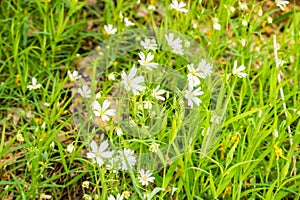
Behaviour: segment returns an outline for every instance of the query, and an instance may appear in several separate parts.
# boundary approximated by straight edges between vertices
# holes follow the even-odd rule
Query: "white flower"
[[[124,18],[125,26],[133,26],[136,25],[132,22],[126,17]]]
[[[213,28],[216,30],[221,30],[221,26],[218,19],[216,18],[212,18],[213,24]]]
[[[110,117],[114,116],[116,111],[115,109],[108,109],[108,108],[110,105],[111,104],[110,101],[106,100],[104,100],[102,108],[98,101],[94,101],[92,104],[92,109],[94,112],[95,116],[100,117],[101,117],[101,120],[105,121],[109,121]]]
[[[146,186],[150,183],[148,182],[154,182],[155,178],[151,176],[152,174],[148,169],[146,172],[142,169],[141,168],[140,173],[139,182],[143,183],[142,184],[142,185]]]
[[[191,47],[190,46],[190,41],[186,40],[184,42],[184,46],[187,48]]]
[[[17,133],[16,137],[17,141],[22,142],[24,141],[23,135],[21,133]]]
[[[78,92],[82,97],[89,98],[91,97],[91,91],[87,85],[83,85],[82,88],[78,88]]]
[[[92,200],[92,197],[90,195],[86,194],[84,194],[83,197],[84,200]]]
[[[246,2],[240,3],[242,2],[239,2],[239,6],[240,10],[247,11],[248,9],[247,3]]]
[[[147,55],[146,57],[145,54],[142,52],[141,52],[138,54],[140,58],[141,59],[137,61],[139,62],[141,66],[145,66],[147,68],[145,69],[152,70],[152,68],[157,68],[158,64],[153,62],[150,62],[153,60],[154,56],[150,51]]]
[[[111,194],[108,198],[108,200],[123,200],[123,193],[122,195],[118,194],[116,197],[116,198],[112,195]]]
[[[152,103],[149,101],[144,101],[143,104],[143,108],[147,110],[150,110],[152,107]]]
[[[67,71],[69,77],[72,82],[73,82],[81,78],[81,75],[78,74],[78,70],[77,72],[76,70],[71,73],[68,69],[68,73]]]
[[[92,159],[97,162],[97,164],[101,167],[104,163],[104,159],[107,158],[105,159],[111,158],[114,152],[112,151],[106,151],[106,150],[108,147],[108,143],[105,141],[100,144],[99,149],[95,141],[92,141],[90,144],[90,145],[92,152],[87,153],[87,158],[88,158]]]
[[[108,25],[104,25],[104,29],[105,31],[108,35],[112,35],[116,33],[117,31],[117,29],[112,26],[114,25],[109,24]]]
[[[244,39],[240,39],[242,40],[240,41],[242,46],[245,47],[247,40],[243,38]]]
[[[201,95],[204,94],[202,90],[201,92],[201,87],[198,88],[193,91],[193,88],[191,87],[189,87],[189,89],[185,91],[185,97],[188,101],[188,107],[189,105],[192,109],[194,103],[198,106],[199,106],[201,102],[202,103],[201,99],[200,99],[197,97]]]
[[[267,18],[268,23],[270,24],[274,21],[273,20],[269,15]]]
[[[247,20],[243,19],[242,21],[242,25],[245,26],[249,25],[248,24]]]
[[[200,86],[200,79],[196,76],[192,74],[189,73],[187,76],[188,78],[188,82],[189,86],[194,87],[198,86],[199,84]]]
[[[99,93],[96,93],[95,97],[96,99],[100,99],[101,97],[101,92],[97,92]]]
[[[168,45],[172,47],[172,52],[180,55],[183,55],[183,48],[181,42],[182,44],[182,40],[180,38],[174,39],[174,34],[172,33],[167,34],[169,35],[165,35],[165,37],[168,43]]]
[[[114,81],[115,79],[115,72],[114,74],[113,72],[108,75],[108,80]]]
[[[127,170],[135,165],[136,161],[136,159],[134,155],[134,151],[129,149],[124,148],[124,150],[123,151],[119,150],[119,152],[121,160],[121,169],[126,171]],[[128,161],[128,166],[127,164]]]
[[[116,127],[115,130],[118,136],[124,135],[123,134],[123,132],[121,128],[120,127]]]
[[[161,89],[160,91],[160,85],[159,85],[154,89],[152,90],[152,94],[151,95],[158,100],[166,101],[165,100],[165,98],[160,95],[163,95],[166,91]]]
[[[67,148],[67,152],[71,154],[74,150],[74,145],[72,143],[68,145]]]
[[[205,63],[207,62],[203,59],[202,58],[201,62],[199,62],[197,69],[197,71],[200,71],[199,75],[201,78],[205,78],[211,74],[212,72],[212,65],[208,63]]]
[[[153,50],[153,51],[157,49],[157,44],[155,39],[147,39],[147,38],[143,41],[141,41],[141,47],[142,45],[144,49],[149,50]]]
[[[28,85],[27,88],[30,90],[34,89],[33,90],[40,88],[42,85],[41,84],[37,84],[37,79],[36,78],[32,78],[32,85]]]
[[[89,181],[85,181],[82,183],[82,187],[85,188],[89,188]]]
[[[242,71],[246,70],[245,69],[245,67],[246,66],[242,65],[241,66],[237,68],[237,62],[235,59],[233,68],[232,72],[233,74],[238,76],[240,78],[244,78],[248,75]]]
[[[187,6],[186,5],[184,2],[177,3],[179,2],[176,0],[172,0],[172,2],[170,6],[171,9],[174,9],[180,12],[186,13],[189,11],[183,7]]]
[[[191,85],[193,87],[200,85],[200,79],[197,77],[201,77],[201,73],[197,70],[194,68],[194,64],[192,63],[190,64],[188,64],[187,67],[189,72],[187,76],[188,77],[189,85]]]
[[[149,150],[152,152],[157,152],[158,150],[160,145],[154,142],[150,145]]]
[[[173,50],[172,48],[172,52],[179,55],[183,55],[184,53],[183,52],[183,48],[181,44],[174,44],[176,45],[172,46]]]
[[[148,8],[149,11],[155,11],[156,9],[157,8],[153,5],[149,5]]]
[[[284,11],[287,4],[289,4],[289,1],[281,0],[275,0],[276,4],[276,6],[277,6],[283,11]]]
[[[174,35],[173,33],[169,33],[168,36],[166,33],[165,37],[167,41],[169,46],[173,47],[178,45],[182,43],[180,42],[182,42],[180,38],[174,39]]]
[[[122,82],[126,90],[128,91],[132,90],[132,91],[135,95],[139,95],[139,91],[142,91],[147,87],[139,85],[143,83],[144,83],[144,78],[143,76],[133,77],[135,76],[137,72],[137,68],[133,67],[130,71],[128,77],[124,71],[123,71],[121,75],[122,79],[121,83]]]

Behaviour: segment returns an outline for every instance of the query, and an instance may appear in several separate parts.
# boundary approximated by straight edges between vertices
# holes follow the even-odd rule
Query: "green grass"
[[[13,1],[3,0],[0,4],[0,174],[0,199],[33,199],[50,197],[54,199],[68,199],[83,198],[84,194],[90,195],[94,199],[107,199],[111,195],[115,196],[126,191],[130,193],[129,199],[143,199],[145,194],[152,194],[152,199],[300,199],[299,151],[300,131],[300,66],[299,27],[300,19],[299,6],[291,0],[287,11],[281,11],[273,1],[248,1],[248,11],[240,11],[238,1],[185,1],[189,12],[185,14],[169,8],[171,1],[151,1],[156,7],[156,11],[146,11],[151,2],[143,1],[139,4],[134,1],[111,0],[99,1],[95,4],[83,1],[67,0],[61,1],[17,0]],[[138,179],[139,174],[136,170],[114,173],[93,163],[86,153],[90,151],[88,139],[82,140],[82,127],[76,126],[71,108],[73,103],[72,89],[75,85],[66,74],[68,70],[73,71],[82,68],[82,62],[97,46],[103,44],[114,36],[107,37],[103,31],[106,24],[113,24],[119,34],[138,28],[162,28],[179,32],[192,38],[205,50],[214,64],[225,93],[224,104],[226,112],[218,137],[208,136],[209,118],[200,114],[208,112],[209,95],[204,95],[200,108],[192,111],[192,117],[187,117],[185,108],[174,94],[170,93],[169,98],[163,103],[151,99],[151,91],[145,92],[140,96],[128,98],[131,116],[138,121],[140,127],[147,125],[150,119],[150,111],[137,109],[144,100],[152,101],[152,111],[161,112],[164,105],[166,109],[161,119],[154,122],[161,128],[158,134],[151,137],[138,137],[132,133],[119,136],[112,130],[104,131],[109,142],[113,142],[118,148],[128,148],[134,150],[136,154],[147,152],[153,141],[166,147],[170,156],[174,157],[171,161],[162,155],[155,156],[163,165],[151,171],[156,180],[147,186],[142,186]],[[131,52],[116,59],[117,63],[111,63],[101,78],[101,82],[92,82],[92,86],[101,92],[100,104],[113,93],[112,81],[106,78],[109,73],[114,72],[119,80],[122,72],[129,70],[133,64],[138,65],[138,52]],[[185,76],[188,59],[164,50],[154,52],[155,60]],[[248,77],[240,78],[232,73],[235,59],[239,66],[243,64]],[[276,34],[279,59],[285,61],[282,65],[276,66],[273,38]],[[35,90],[28,89],[34,76],[43,87]],[[136,24],[132,27],[126,27],[124,22],[120,19],[120,13]],[[221,30],[214,30],[212,18],[219,18]],[[145,166],[150,167],[156,163],[147,163],[136,166],[137,171]],[[181,151],[179,142],[186,142],[188,148]],[[67,150],[68,144],[73,144],[75,148],[70,154]],[[143,129],[128,129],[141,135]],[[236,8],[234,14],[227,11],[229,6]],[[83,181],[89,181],[89,188],[82,187]],[[265,23],[269,15],[273,18],[273,23]],[[181,132],[182,141],[173,140]],[[198,125],[194,122],[199,113],[201,117]],[[247,19],[248,26],[242,26],[242,19]],[[258,16],[259,7],[263,7],[263,14]],[[280,153],[282,149],[282,156],[277,159],[276,150]],[[241,39],[247,39],[244,47],[241,43]],[[191,56],[193,61],[201,58]],[[95,134],[92,130],[88,134]],[[20,133],[24,140],[20,140]],[[204,90],[206,85],[202,83]]]

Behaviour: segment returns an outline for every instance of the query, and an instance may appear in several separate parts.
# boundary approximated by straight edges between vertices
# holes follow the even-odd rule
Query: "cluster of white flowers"
[[[173,33],[168,33],[170,34],[165,35],[165,37],[169,46],[172,48],[172,52],[179,55],[183,55],[184,54],[183,50],[182,41],[180,38],[176,38],[175,40],[174,35]]]
[[[200,79],[200,78],[205,79],[206,77],[211,75],[212,71],[212,66],[209,62],[208,64],[203,58],[198,64],[197,68],[196,69],[193,63],[191,63],[187,65],[188,71],[188,76],[187,74],[188,82],[188,88],[185,92],[185,97],[188,101],[188,107],[189,105],[192,109],[194,105],[195,103],[198,107],[202,101],[201,100],[198,96],[202,95],[204,93],[199,86],[201,82]],[[194,88],[197,87],[198,87],[198,88]]]
[[[113,151],[108,151],[109,145],[107,141],[103,141],[98,147],[97,143],[95,141],[91,141],[90,146],[91,150],[92,151],[87,153],[87,158],[91,159],[95,162],[101,167],[106,164],[107,169],[115,171],[120,170],[126,171],[128,170],[136,164],[136,158],[134,155],[134,151],[129,149],[124,148],[123,150]]]

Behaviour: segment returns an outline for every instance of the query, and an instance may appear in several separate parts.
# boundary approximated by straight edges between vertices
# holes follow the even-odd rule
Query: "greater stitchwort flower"
[[[185,91],[185,97],[188,101],[188,107],[189,105],[192,109],[194,104],[196,104],[198,106],[199,106],[201,102],[202,104],[202,100],[199,98],[197,97],[203,94],[205,93],[202,90],[201,92],[201,87],[197,88],[198,89],[193,90],[193,87],[189,87],[189,89]]]
[[[101,120],[105,121],[109,121],[111,116],[112,118],[115,114],[116,110],[114,109],[108,109],[111,103],[109,102],[111,101],[106,100],[103,102],[103,106],[100,105],[98,101],[94,101],[92,104],[92,109],[95,115],[96,116],[101,118]]]
[[[145,54],[142,52],[141,52],[137,55],[139,55],[140,60],[138,60],[139,64],[142,66],[146,67],[147,70],[152,70],[152,68],[157,68],[158,64],[159,63],[150,62],[153,60],[154,56],[150,51],[145,57]]]
[[[144,49],[148,50],[152,50],[155,51],[157,48],[157,44],[155,39],[148,39],[146,38],[143,42],[142,40],[140,44]]]
[[[133,67],[130,71],[128,76],[124,71],[123,71],[121,75],[122,79],[121,83],[122,82],[126,90],[129,91],[131,90],[135,95],[139,95],[139,92],[144,90],[147,87],[139,85],[143,83],[144,83],[144,77],[142,76],[135,77],[137,72],[137,68]]]
[[[93,140],[90,144],[90,145],[92,152],[87,153],[87,158],[93,159],[100,167],[104,164],[104,159],[108,159],[111,158],[114,153],[113,151],[107,151],[109,144],[105,141],[101,143],[99,147],[98,147],[97,143]]]
[[[30,90],[34,90],[39,88],[43,85],[37,83],[37,79],[36,78],[32,78],[32,85],[29,85],[26,87]]]
[[[176,0],[172,0],[172,4],[171,2],[170,7],[172,9],[178,10],[176,11],[186,13],[189,11],[185,8],[183,8],[187,5],[183,2],[180,2],[180,3]]]
[[[276,4],[276,6],[277,6],[283,11],[284,11],[287,5],[288,3],[289,5],[289,1],[283,0],[275,0]]]
[[[112,35],[116,33],[117,31],[117,29],[112,26],[114,25],[110,24],[107,24],[109,25],[104,25],[104,30],[107,35]]]
[[[148,170],[146,171],[142,169],[141,168],[140,173],[139,182],[141,182],[143,186],[147,186],[149,183],[150,182],[154,182],[155,178],[153,176],[152,178],[152,173]]]

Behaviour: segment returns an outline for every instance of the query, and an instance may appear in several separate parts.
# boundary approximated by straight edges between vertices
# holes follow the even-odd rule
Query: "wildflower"
[[[158,64],[153,62],[150,62],[153,60],[154,56],[150,51],[147,55],[146,57],[145,54],[142,52],[141,52],[138,54],[140,58],[141,59],[137,61],[139,62],[141,66],[145,66],[147,68],[145,69],[152,70],[152,68],[157,68]]]
[[[147,110],[150,110],[152,108],[152,104],[151,101],[144,101],[143,104],[143,108]]]
[[[274,21],[273,20],[269,15],[267,18],[268,23],[270,24]]]
[[[197,71],[200,71],[199,75],[201,78],[205,78],[211,74],[212,72],[212,65],[208,63],[203,59],[202,58],[201,62],[199,62],[197,69]]]
[[[151,95],[158,100],[166,101],[165,100],[165,98],[160,95],[162,95],[167,91],[160,89],[160,85],[159,85],[154,89],[152,90],[152,94]]]
[[[104,163],[104,158],[109,159],[107,158],[111,158],[114,152],[112,151],[106,151],[106,150],[108,147],[108,143],[105,141],[104,141],[100,144],[99,149],[95,141],[92,141],[90,144],[90,145],[92,152],[87,153],[87,158],[90,158],[97,162],[97,164],[101,167]]]
[[[16,137],[17,141],[22,142],[24,141],[23,135],[21,133],[17,133]]]
[[[86,194],[84,194],[83,197],[84,200],[92,200],[92,197],[90,195]]]
[[[108,108],[110,105],[111,104],[110,101],[106,100],[104,100],[102,108],[101,105],[97,102],[99,101],[94,101],[92,104],[92,109],[94,112],[95,116],[100,117],[101,117],[101,120],[105,121],[109,121],[110,117],[114,116],[116,111],[115,109],[108,109]]]
[[[139,91],[142,91],[147,87],[139,85],[144,82],[144,78],[143,76],[133,77],[135,76],[137,72],[137,68],[133,67],[130,71],[128,77],[124,71],[123,71],[121,75],[122,79],[122,82],[126,90],[128,91],[132,90],[132,91],[135,95],[139,95]]]
[[[67,152],[71,154],[74,150],[74,145],[72,143],[68,145],[67,148]]]
[[[201,99],[200,99],[197,97],[203,94],[204,94],[202,90],[201,92],[201,87],[198,88],[193,91],[193,87],[189,87],[189,89],[185,91],[185,97],[188,101],[188,107],[189,105],[192,109],[194,103],[198,106],[199,106],[201,102],[202,103]]]
[[[176,44],[172,47],[172,49],[173,47],[172,52],[179,55],[183,55],[184,53],[183,52],[183,48],[181,44]]]
[[[136,161],[136,159],[134,155],[134,151],[129,149],[124,148],[124,150],[123,151],[119,150],[120,157],[121,161],[121,169],[126,171],[126,169],[127,171],[129,167],[130,168],[135,165]],[[128,166],[127,164],[128,162]]]
[[[247,40],[243,38],[244,39],[240,39],[242,40],[240,41],[242,46],[245,47]]]
[[[115,130],[118,136],[124,135],[123,134],[123,132],[121,128],[120,127],[116,127]]]
[[[171,46],[173,49],[176,45],[177,47],[182,42],[180,38],[174,39],[174,34],[172,33],[167,34],[169,35],[165,35],[165,37],[169,46]]]
[[[72,73],[69,71],[67,72],[69,77],[72,82],[73,82],[81,78],[81,75],[78,75],[78,71],[74,70],[76,71],[73,71]]]
[[[283,11],[284,11],[287,4],[289,4],[289,1],[281,0],[275,0],[276,6],[277,6]]]
[[[96,93],[95,97],[96,99],[100,99],[101,97],[101,92],[97,92],[99,93]]]
[[[158,150],[160,145],[154,142],[150,145],[149,150],[152,152],[157,152]]]
[[[213,28],[216,30],[221,30],[221,26],[219,22],[218,18],[212,18],[213,24]]]
[[[122,194],[125,199],[128,199],[130,196],[130,191],[124,191]]]
[[[42,85],[41,84],[37,84],[37,79],[36,78],[32,78],[32,85],[28,85],[27,88],[30,90],[34,89],[33,90],[40,88]]]
[[[192,63],[190,64],[188,64],[187,67],[189,72],[187,76],[188,77],[189,85],[191,85],[193,87],[200,85],[200,79],[197,77],[201,77],[200,76],[199,70],[198,72],[194,67],[194,64]]]
[[[144,49],[149,50],[153,50],[153,51],[157,49],[157,44],[155,39],[148,39],[146,38],[143,42],[142,40],[140,44]]]
[[[277,129],[274,129],[273,136],[276,138],[278,138],[278,133]]]
[[[125,26],[129,27],[127,26],[135,26],[135,24],[129,20],[129,19],[125,17],[124,19],[125,25]]]
[[[246,2],[241,2],[243,3],[239,2],[239,9],[245,11],[249,10],[248,9],[248,7]]]
[[[213,113],[212,113],[210,122],[217,124],[220,124],[221,120],[221,116],[217,115]]]
[[[83,85],[82,88],[78,88],[78,92],[82,97],[89,98],[91,97],[91,91],[87,85]]]
[[[112,35],[116,33],[117,31],[117,29],[112,26],[114,25],[109,24],[108,25],[104,25],[104,30],[107,35]]]
[[[142,185],[146,186],[150,183],[148,182],[154,182],[155,178],[151,176],[152,174],[149,170],[145,171],[142,169],[141,168],[140,173],[139,182],[143,183],[142,184]]]
[[[278,143],[280,142],[276,142],[276,144],[274,146],[274,151],[276,155],[276,160],[279,160],[280,157],[286,160],[288,160],[284,155],[283,157],[283,153],[282,149],[278,147]]]
[[[172,2],[170,6],[171,9],[174,9],[179,12],[187,13],[189,11],[183,7],[187,6],[186,5],[184,2],[180,2],[179,4],[177,0],[172,0]]]
[[[247,20],[243,19],[242,21],[242,25],[245,26],[249,25],[248,24]]]
[[[89,181],[85,181],[82,183],[82,187],[85,188],[89,188]]]
[[[55,148],[55,144],[53,140],[50,144],[50,148],[53,149]]]
[[[234,75],[236,75],[240,78],[244,78],[248,75],[244,72],[243,71],[245,70],[245,66],[243,65],[241,65],[241,66],[237,68],[237,62],[235,59],[234,63],[233,70],[232,70]]]
[[[259,8],[258,13],[259,16],[262,16],[263,15],[263,11],[262,8]]]
[[[112,195],[111,194],[108,198],[108,200],[123,200],[123,193],[122,195],[118,194],[116,197],[116,198]]]
[[[114,74],[113,72],[108,75],[108,80],[113,81],[115,80],[115,72]]]
[[[155,11],[156,9],[157,8],[153,5],[149,5],[148,8],[149,11]]]
[[[186,40],[184,42],[184,46],[187,48],[191,47],[190,46],[190,41]]]

